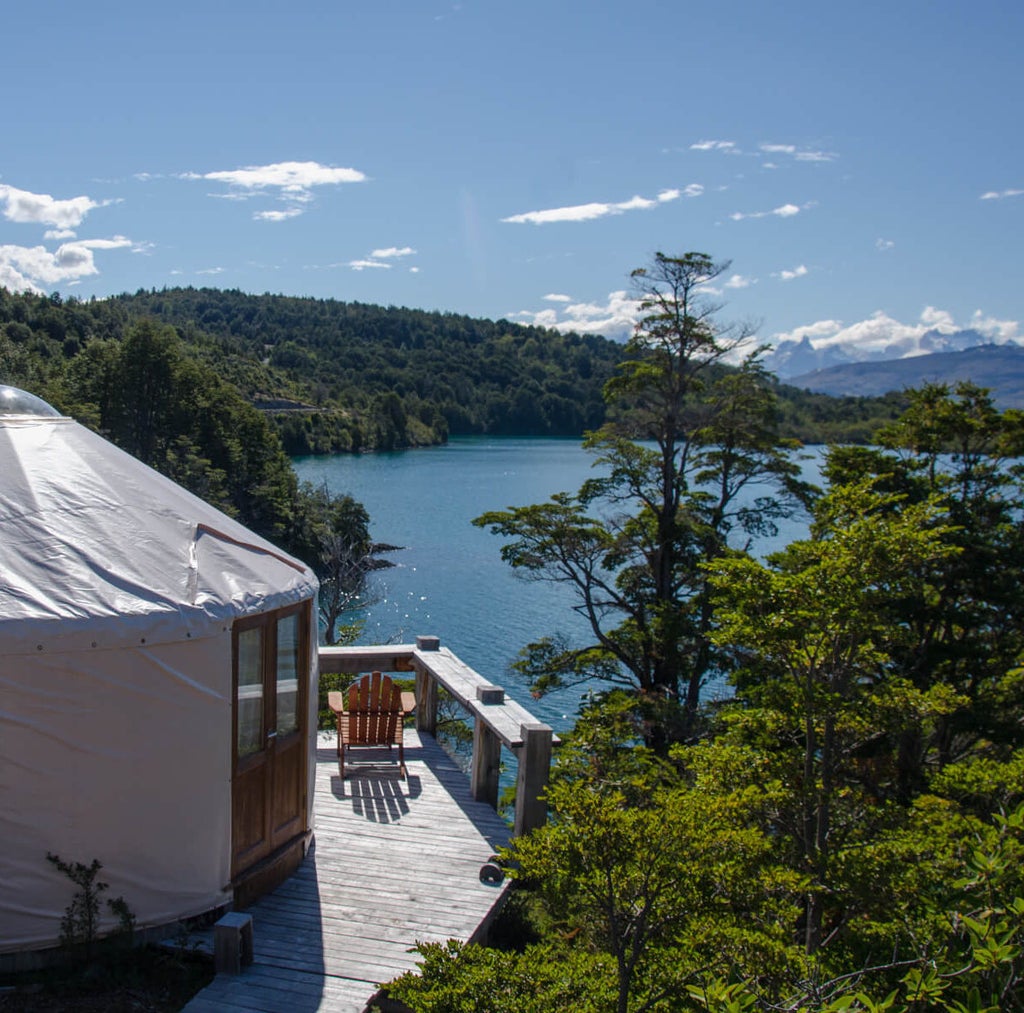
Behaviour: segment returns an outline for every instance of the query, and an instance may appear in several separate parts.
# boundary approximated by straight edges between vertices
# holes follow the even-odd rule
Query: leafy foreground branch
[[[389,995],[424,1013],[526,1013],[537,1009],[575,1011],[818,1011],[942,1010],[957,1013],[1022,1009],[1024,913],[1020,871],[1024,850],[1024,805],[988,823],[975,821],[976,845],[954,859],[933,891],[922,891],[920,903],[892,913],[901,924],[874,946],[891,945],[888,957],[841,972],[826,952],[809,956],[785,938],[808,882],[779,862],[772,836],[753,827],[755,812],[766,809],[779,786],[724,792],[709,768],[689,783],[654,789],[648,806],[628,803],[623,789],[559,782],[551,792],[556,822],[517,844],[507,857],[518,863],[514,875],[541,897],[549,931],[544,941],[513,952],[455,943],[421,945],[420,972],[403,975],[389,986]],[[931,825],[903,840],[890,834],[885,846],[900,853],[906,876],[917,878],[916,863],[943,849],[942,827]],[[897,874],[892,897],[878,899],[895,907],[906,886]],[[739,766],[751,758],[732,756]]]

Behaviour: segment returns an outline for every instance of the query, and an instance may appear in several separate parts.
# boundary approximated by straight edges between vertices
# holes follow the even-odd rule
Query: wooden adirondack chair
[[[397,745],[400,776],[406,779],[406,769],[404,760],[403,721],[406,711],[403,695],[389,677],[376,670],[350,686],[345,694],[335,691],[329,692],[329,703],[337,718],[338,743],[337,748],[341,777],[345,777],[345,749],[358,746],[388,746]]]

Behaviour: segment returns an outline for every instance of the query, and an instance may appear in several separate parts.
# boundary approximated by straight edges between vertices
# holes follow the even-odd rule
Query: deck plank
[[[406,728],[407,781],[397,777],[397,766],[387,750],[357,750],[347,762],[350,778],[340,780],[333,735],[321,735],[318,745],[315,808],[315,844],[301,867],[288,881],[249,908],[254,924],[254,963],[237,976],[220,975],[184,1008],[184,1013],[237,1013],[241,1010],[264,1011],[362,1013],[382,983],[415,966],[418,955],[410,951],[417,942],[471,938],[503,899],[508,883],[498,887],[481,883],[478,871],[496,849],[508,842],[509,828],[488,805],[471,800],[467,777],[431,738]]]

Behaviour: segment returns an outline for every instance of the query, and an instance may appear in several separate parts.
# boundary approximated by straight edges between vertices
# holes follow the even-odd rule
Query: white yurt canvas
[[[66,862],[101,862],[106,899],[122,896],[141,927],[162,926],[228,902],[239,879],[310,834],[317,697],[315,577],[304,565],[94,433],[22,391],[0,387],[0,955],[51,948],[59,942],[61,919],[77,888],[46,859],[51,852]],[[103,930],[117,924],[104,903]]]

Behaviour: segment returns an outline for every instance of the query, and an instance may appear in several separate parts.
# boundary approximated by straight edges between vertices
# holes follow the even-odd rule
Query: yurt
[[[14,388],[0,386],[0,964],[58,945],[62,919],[78,888],[46,858],[51,853],[67,863],[102,863],[103,900],[122,897],[141,928],[166,926],[266,890],[299,863],[311,836],[317,693],[315,575],[304,565],[41,400]],[[117,924],[103,903],[100,935]]]

